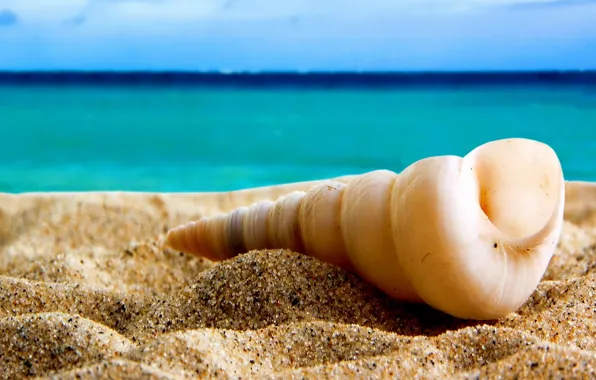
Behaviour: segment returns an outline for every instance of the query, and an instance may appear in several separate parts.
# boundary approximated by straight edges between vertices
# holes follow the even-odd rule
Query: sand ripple
[[[255,251],[218,264],[161,248],[161,242],[168,227],[209,212],[200,208],[202,197],[193,195],[117,194],[112,193],[0,196],[0,379],[37,378],[69,379],[94,378],[154,379],[229,378],[344,378],[356,376],[367,378],[391,377],[418,378],[575,378],[596,377],[596,203],[596,186],[577,183],[568,185],[569,202],[562,240],[540,286],[521,309],[501,320],[482,322],[458,320],[422,305],[412,305],[393,301],[358,277],[298,253],[282,250]]]

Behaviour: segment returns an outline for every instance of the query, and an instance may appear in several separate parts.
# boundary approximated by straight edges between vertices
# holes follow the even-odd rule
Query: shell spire
[[[414,302],[424,302],[437,309],[457,317],[482,320],[499,318],[519,308],[536,288],[554,252],[561,232],[565,194],[563,172],[557,155],[548,145],[529,139],[504,139],[483,144],[464,156],[439,156],[422,159],[410,165],[400,175],[383,169],[352,177],[343,182],[332,180],[315,182],[308,190],[291,192],[274,200],[265,200],[237,208],[231,212],[201,219],[169,230],[165,241],[171,248],[219,261],[254,249],[287,248],[351,270],[396,299]]]

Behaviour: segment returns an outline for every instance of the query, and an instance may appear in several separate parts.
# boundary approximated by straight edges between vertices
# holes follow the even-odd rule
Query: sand
[[[459,320],[422,305],[412,305],[394,301],[354,275],[301,254],[283,250],[254,251],[218,264],[161,247],[166,230],[180,223],[229,207],[238,199],[216,204],[212,195],[182,194],[96,193],[0,195],[0,379],[36,378],[70,379],[87,378],[156,379],[221,378],[398,378],[583,378],[596,375],[596,184],[568,182],[564,231],[556,253],[539,287],[521,309],[502,319],[482,322]]]

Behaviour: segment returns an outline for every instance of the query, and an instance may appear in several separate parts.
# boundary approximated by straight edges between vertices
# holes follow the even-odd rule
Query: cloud
[[[80,25],[82,19],[86,25],[96,20],[98,24],[110,23],[112,27],[126,25],[134,27],[138,25],[192,23],[204,21],[231,20],[265,20],[304,17],[343,19],[363,19],[388,16],[404,18],[413,15],[419,15],[459,13],[494,7],[509,6],[548,6],[591,2],[591,0],[427,0],[370,0],[366,1],[354,0],[228,0],[69,0],[51,1],[29,0],[3,0],[7,7],[17,14],[29,25],[63,25],[64,23]]]
[[[96,0],[90,2],[88,9],[88,13],[96,17],[125,20],[128,22],[182,22],[190,20],[196,20],[204,18],[216,13],[219,8],[223,5],[223,1],[213,0],[155,0],[151,1],[145,0],[108,1],[104,0],[100,1]]]
[[[546,1],[541,1],[537,2],[531,1],[521,1],[511,4],[509,8],[520,9],[525,9],[548,8],[553,8],[574,6],[589,5],[596,5],[596,0],[548,0]]]
[[[0,68],[19,68],[154,69],[217,70],[225,68],[236,70],[291,69],[402,69],[548,67],[596,67],[596,55],[587,48],[596,42],[595,0],[558,0],[556,5],[550,0],[329,0],[65,0],[56,1],[28,0],[0,0],[3,6],[17,14],[19,25],[0,34]],[[511,7],[532,3],[537,9],[530,11],[519,11]]]
[[[11,26],[18,24],[18,18],[17,14],[13,11],[9,9],[4,9],[0,10],[0,27],[4,27]]]
[[[64,24],[69,25],[75,26],[79,26],[85,24],[87,18],[85,14],[81,13],[73,17],[69,18],[64,21]]]
[[[69,0],[51,1],[29,0],[2,0],[2,3],[9,9],[19,15],[19,19],[24,24],[29,26],[44,25],[58,25],[69,17],[73,17],[81,12],[90,0]]]
[[[457,0],[460,8],[454,7],[453,2],[437,0],[368,0],[365,4],[351,0],[283,0],[167,0],[96,0],[90,1],[60,0],[72,7],[46,7],[47,15],[34,13],[35,7],[26,8],[31,0],[15,0],[20,9],[10,8],[19,15],[19,27],[0,32],[0,69],[15,69],[190,70],[344,70],[477,69],[596,68],[596,54],[590,49],[596,41],[595,8],[590,6],[544,7],[531,11],[510,10],[511,1],[488,1]]]

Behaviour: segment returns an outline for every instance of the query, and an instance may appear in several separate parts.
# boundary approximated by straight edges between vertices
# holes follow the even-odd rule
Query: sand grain
[[[232,201],[214,204],[211,195],[175,194],[92,193],[0,195],[0,379],[37,378],[67,379],[84,378],[160,379],[223,378],[312,378],[381,377],[474,379],[479,378],[576,378],[596,376],[596,184],[568,183],[565,223],[559,247],[539,287],[521,309],[500,320],[483,322],[458,320],[422,305],[409,305],[392,300],[353,274],[303,255],[285,250],[254,251],[218,264],[167,249],[161,245],[167,228],[230,207]]]

